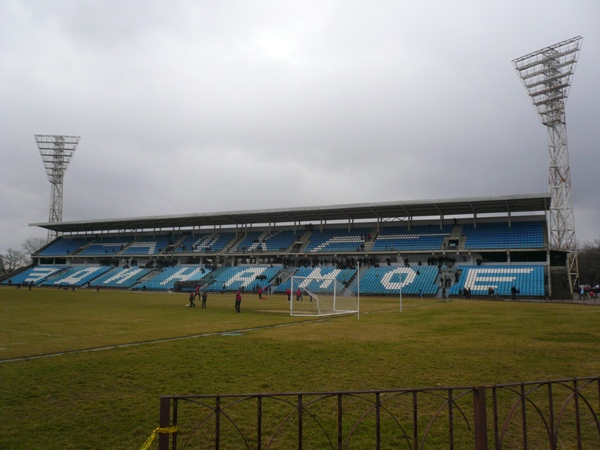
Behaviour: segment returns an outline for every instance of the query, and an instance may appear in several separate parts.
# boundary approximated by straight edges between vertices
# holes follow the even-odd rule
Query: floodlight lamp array
[[[582,37],[577,37],[561,42],[513,60],[513,65],[518,73],[524,86],[528,93],[544,125],[552,127],[559,123],[565,124],[564,112],[565,104],[581,46]]]
[[[61,184],[65,173],[76,149],[80,139],[79,136],[43,135],[35,135],[36,142],[46,170],[50,184]]]

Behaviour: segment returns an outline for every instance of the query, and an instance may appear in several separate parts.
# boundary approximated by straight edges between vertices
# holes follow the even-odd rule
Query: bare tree
[[[578,255],[578,260],[581,284],[585,284],[594,285],[600,283],[600,239],[596,239],[594,243],[586,242],[579,248]]]
[[[2,274],[9,274],[20,267],[26,264],[27,260],[27,255],[20,251],[9,248],[7,252],[0,257]]]
[[[29,238],[22,244],[22,248],[26,253],[29,257],[42,248],[47,244],[47,240],[44,238],[35,237],[33,238]]]

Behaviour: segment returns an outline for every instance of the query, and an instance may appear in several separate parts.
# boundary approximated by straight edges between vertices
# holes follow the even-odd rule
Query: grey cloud
[[[2,162],[0,196],[12,199],[1,206],[0,252],[41,231],[26,227],[28,223],[47,221],[50,190],[33,138],[34,133],[82,135],[81,144],[65,177],[64,220],[69,220],[294,206],[542,192],[547,190],[547,136],[511,64],[512,59],[576,35],[585,36],[567,107],[567,117],[577,237],[589,241],[599,237],[596,193],[600,191],[597,119],[600,115],[600,92],[595,88],[600,75],[600,31],[597,26],[600,6],[596,1],[547,2],[383,2],[171,1],[45,1],[13,2],[0,0],[0,41],[4,43],[0,60],[0,127]]]

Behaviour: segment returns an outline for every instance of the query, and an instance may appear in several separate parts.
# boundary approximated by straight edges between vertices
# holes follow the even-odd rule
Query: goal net
[[[291,293],[290,304],[290,314],[293,316],[321,316],[358,313],[358,300],[357,295],[353,293],[346,287],[334,278],[320,277],[310,277],[292,276],[290,288]]]

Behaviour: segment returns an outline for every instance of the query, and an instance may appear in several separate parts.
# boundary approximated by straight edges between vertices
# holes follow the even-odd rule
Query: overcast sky
[[[81,135],[81,140],[64,179],[63,221],[389,201],[422,200],[548,192],[548,136],[511,62],[515,58],[578,35],[584,38],[566,109],[577,240],[587,242],[600,238],[600,0],[313,1],[89,0],[0,0],[0,253],[19,248],[28,237],[46,237],[46,231],[28,224],[48,221],[51,189],[33,134]]]

